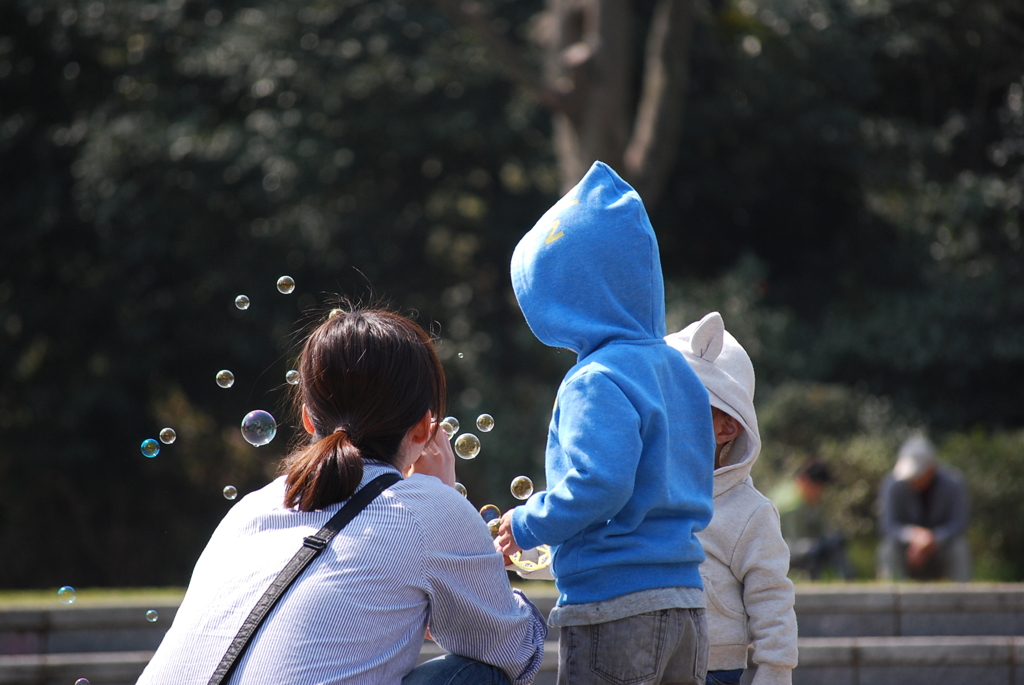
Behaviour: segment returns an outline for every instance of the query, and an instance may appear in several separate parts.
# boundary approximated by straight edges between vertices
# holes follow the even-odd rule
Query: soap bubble
[[[463,359],[464,357],[464,353],[460,352],[457,355],[457,356],[459,359]]]
[[[532,480],[526,476],[520,475],[513,479],[510,486],[511,494],[517,499],[522,500],[526,500],[533,494],[534,488]]]
[[[222,492],[225,499],[234,501],[237,498],[238,492],[236,487],[232,485],[228,485],[224,487]]]
[[[77,597],[76,590],[70,586],[63,586],[57,591],[58,599],[64,604],[69,605],[74,603]]]
[[[477,429],[483,432],[490,432],[494,427],[495,423],[493,417],[490,415],[485,413],[480,415],[476,420]]]
[[[160,444],[155,440],[151,438],[142,441],[140,448],[143,455],[148,458],[156,457],[160,451]]]
[[[286,275],[280,277],[277,281],[277,288],[280,293],[285,294],[289,294],[293,292],[295,288],[295,280],[291,277]]]
[[[456,482],[454,488],[464,497],[468,497],[468,493],[467,490],[463,484],[459,482]]]
[[[75,681],[75,685],[91,685],[89,680],[85,678],[80,678]]]
[[[173,443],[176,439],[176,432],[173,428],[167,427],[160,431],[159,436],[161,442],[165,444],[169,444]]]
[[[234,383],[235,379],[233,373],[230,371],[225,369],[220,371],[216,374],[216,382],[219,387],[224,388],[230,388]]]
[[[448,416],[441,422],[441,426],[445,431],[449,438],[455,435],[460,429],[460,422],[453,416]]]
[[[488,504],[480,508],[479,512],[486,523],[496,519],[500,519],[501,515],[500,509],[496,505]]]
[[[286,372],[285,377],[286,381],[291,385],[297,385],[300,380],[300,375],[298,371],[293,369]]]
[[[499,531],[501,522],[500,518],[495,518],[487,522],[488,529],[492,537],[496,537],[499,535]]]
[[[151,609],[146,611],[145,616],[147,621],[152,623],[157,621],[159,617],[158,612]]]
[[[276,421],[270,413],[262,410],[254,410],[246,415],[241,424],[241,431],[245,440],[256,447],[267,444],[275,437],[277,428]]]
[[[236,307],[240,310],[246,310],[250,305],[250,300],[246,295],[242,294],[237,296],[234,302]]]
[[[457,455],[465,460],[473,459],[479,454],[481,446],[479,439],[473,434],[467,433],[459,436],[454,443],[454,448]]]

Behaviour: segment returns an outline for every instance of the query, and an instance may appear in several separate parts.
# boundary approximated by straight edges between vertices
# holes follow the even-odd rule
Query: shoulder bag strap
[[[209,685],[220,685],[228,680],[236,663],[267,616],[285,592],[310,563],[321,553],[335,535],[383,491],[402,478],[397,473],[390,472],[376,478],[352,496],[348,502],[314,535],[305,537],[302,546],[278,575],[259,600],[244,622],[209,681]]]

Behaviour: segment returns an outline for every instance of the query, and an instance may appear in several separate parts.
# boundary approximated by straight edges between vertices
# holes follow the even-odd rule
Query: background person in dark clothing
[[[826,487],[832,480],[831,472],[826,464],[815,457],[809,457],[798,469],[792,480],[781,483],[771,491],[770,498],[778,509],[783,536],[790,550],[790,569],[807,575],[813,580],[819,579],[826,569],[833,568],[840,577],[848,580],[853,578],[853,571],[846,555],[846,545],[844,536],[827,525],[818,506]]]
[[[880,578],[898,580],[909,578],[923,580],[946,578],[956,581],[970,581],[972,573],[971,555],[966,539],[969,516],[969,498],[965,481],[958,470],[938,463],[936,449],[927,438],[919,435],[910,438],[901,446],[895,467],[882,483],[880,494],[880,531],[883,537],[878,550],[878,570]]]

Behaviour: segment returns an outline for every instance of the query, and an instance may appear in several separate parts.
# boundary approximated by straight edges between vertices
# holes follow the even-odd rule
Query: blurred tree
[[[975,567],[979,576],[1004,581],[1018,581],[1024,577],[1024,460],[1020,459],[1024,451],[1024,431],[975,431],[953,435],[940,448],[940,458],[963,471],[970,487],[972,524],[969,535],[975,557]]]
[[[635,184],[653,213],[669,278],[718,278],[747,254],[763,265],[751,298],[787,321],[782,336],[764,345],[766,371],[775,383],[789,377],[869,384],[873,392],[890,395],[904,407],[918,406],[944,425],[1021,425],[1024,410],[1005,381],[1024,372],[1023,303],[1011,294],[1020,291],[1018,204],[1019,87],[1024,67],[1024,17],[1015,2],[990,3],[862,0],[739,0],[729,3],[550,0],[519,30],[507,17],[509,3],[434,0],[454,21],[472,30],[509,77],[552,113],[552,137],[563,190],[575,182],[595,157],[610,162]],[[987,396],[982,404],[960,402],[963,394]],[[652,143],[656,158],[636,153]],[[633,163],[650,159],[649,174]]]
[[[737,0],[733,3],[540,1],[443,4],[441,0],[40,0],[0,2],[0,549],[20,563],[0,566],[0,586],[182,583],[226,504],[219,493],[228,482],[245,492],[267,481],[292,432],[280,396],[299,330],[342,294],[370,300],[383,294],[433,328],[450,378],[452,411],[467,426],[481,410],[497,418],[479,459],[458,466],[475,504],[513,505],[507,483],[520,473],[538,477],[554,386],[572,357],[540,346],[523,322],[506,278],[512,246],[570,180],[568,151],[608,145],[650,204],[669,284],[669,321],[676,328],[716,308],[754,357],[761,393],[792,379],[841,383],[857,395],[890,396],[895,412],[946,430],[1024,425],[1015,379],[1024,371],[1024,308],[1019,221],[1024,143],[1024,21],[1015,3],[914,0]],[[282,435],[259,451],[241,441],[236,425],[254,407],[276,412]],[[167,424],[180,438],[148,461],[137,446]],[[299,283],[293,295],[278,294],[273,283],[286,272]],[[236,385],[224,391],[212,381],[222,367],[235,371]],[[244,312],[231,303],[242,292],[253,302]]]
[[[542,49],[543,68],[535,67],[507,37],[507,22],[501,18],[496,22],[480,1],[435,0],[437,5],[458,22],[471,28],[489,47],[509,75],[552,112],[553,146],[557,155],[563,193],[573,186],[597,159],[617,169],[651,207],[657,205],[675,163],[686,100],[691,41],[696,3],[691,0],[656,0],[645,23],[646,35],[640,68],[635,67],[638,55],[637,6],[650,5],[626,0],[547,0],[545,9],[533,18],[532,40]]]
[[[562,357],[537,345],[510,303],[505,264],[520,230],[540,214],[557,185],[545,152],[546,133],[531,107],[517,102],[478,49],[450,30],[429,5],[389,3],[232,3],[119,1],[0,3],[0,153],[2,160],[0,320],[5,371],[0,388],[0,546],[25,562],[0,568],[0,585],[182,583],[225,505],[219,491],[230,482],[245,492],[270,476],[293,427],[279,393],[295,351],[294,330],[320,317],[337,292],[370,302],[385,296],[402,311],[412,311],[441,338],[455,412],[468,427],[482,408],[497,418],[497,428],[485,437],[483,458],[459,466],[474,501],[512,504],[507,483],[521,472],[539,478],[545,418]],[[236,426],[254,408],[272,409],[281,422],[281,436],[259,451],[242,442]],[[180,438],[153,460],[142,459],[137,445],[165,425],[176,427]],[[212,380],[221,367],[235,372],[235,387],[221,390]],[[280,295],[273,285],[286,272],[299,283],[294,294]],[[245,312],[232,304],[240,292],[252,300]],[[54,530],[58,544],[39,545]],[[38,507],[51,498],[64,507]]]
[[[1024,14],[1016,3],[911,3],[891,6],[866,3],[856,16],[863,35],[875,45],[873,59],[879,92],[860,117],[858,138],[871,174],[863,174],[862,211],[874,222],[890,226],[892,238],[871,264],[864,260],[871,252],[844,240],[861,266],[845,275],[844,293],[823,309],[814,352],[807,358],[812,375],[848,383],[867,382],[873,391],[887,394],[904,407],[920,407],[936,427],[1021,426],[1024,414],[1011,380],[1024,373],[1024,301],[1016,295],[1024,288],[1018,226],[1022,193],[1020,92],[1024,63]]]
[[[768,385],[795,378],[863,385],[874,394],[892,397],[901,412],[919,413],[945,430],[981,424],[992,427],[1022,425],[1024,414],[1011,380],[1024,373],[1024,310],[1019,227],[1021,189],[1019,95],[1024,67],[1024,17],[1015,3],[917,2],[742,0],[724,8],[713,24],[698,24],[694,33],[690,98],[676,173],[654,215],[667,274],[677,280],[676,297],[692,297],[721,282],[706,308],[721,308],[730,326],[729,311],[766,323],[754,363]]]

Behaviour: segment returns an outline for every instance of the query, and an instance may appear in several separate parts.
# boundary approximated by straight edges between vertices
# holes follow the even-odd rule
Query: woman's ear
[[[305,405],[303,405],[301,413],[302,422],[305,429],[310,435],[315,435],[316,431],[314,426],[310,418],[309,414]]]
[[[408,434],[411,441],[416,444],[423,444],[427,443],[431,436],[432,421],[433,419],[431,412],[427,411],[425,414],[417,423],[413,425]]]

